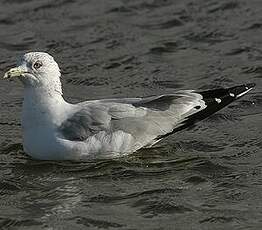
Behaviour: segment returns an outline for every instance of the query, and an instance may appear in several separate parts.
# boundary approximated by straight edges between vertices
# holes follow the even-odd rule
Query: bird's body
[[[67,103],[63,98],[60,80],[60,72],[58,66],[51,56],[45,53],[38,52],[25,54],[19,63],[19,67],[11,69],[5,77],[19,76],[25,87],[22,116],[23,144],[25,152],[36,159],[57,160],[105,157],[120,156],[134,152],[141,148],[150,147],[167,135],[180,130],[210,115],[243,95],[253,88],[254,84],[249,84],[230,88],[199,92],[189,90],[179,91],[172,94],[155,96],[144,98],[109,99],[88,101],[75,104]]]
[[[150,146],[159,140],[156,138],[172,131],[175,126],[180,123],[182,118],[187,114],[195,111],[190,111],[195,105],[204,104],[200,99],[200,95],[186,91],[178,94],[157,96],[159,97],[120,99],[111,99],[88,101],[77,104],[71,104],[66,102],[60,93],[56,93],[44,92],[36,88],[26,89],[24,97],[22,116],[22,123],[24,148],[27,153],[35,158],[44,159],[76,159],[84,157],[94,158],[95,157],[104,157],[119,156],[133,152],[143,147]],[[176,108],[168,108],[172,106],[171,96],[172,100],[184,98],[184,103],[177,109],[181,112],[177,113]],[[165,104],[166,108],[161,108],[164,103],[163,99],[170,105]],[[188,108],[185,102],[188,96]],[[153,104],[154,103],[155,108],[150,108]]]

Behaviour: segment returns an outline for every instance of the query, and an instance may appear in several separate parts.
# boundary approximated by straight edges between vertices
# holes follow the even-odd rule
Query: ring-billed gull
[[[189,90],[178,91],[172,94],[161,95],[144,98],[132,98],[114,99],[94,100],[73,104],[68,103],[63,98],[59,66],[49,54],[42,52],[31,52],[22,56],[18,63],[17,67],[10,69],[3,78],[19,77],[25,87],[22,116],[23,142],[24,151],[34,158],[49,160],[79,159],[89,157],[100,157],[119,156],[134,152],[141,148],[150,147],[163,138],[209,116],[245,94],[253,88],[255,84],[248,84],[225,89],[219,89],[200,92]]]

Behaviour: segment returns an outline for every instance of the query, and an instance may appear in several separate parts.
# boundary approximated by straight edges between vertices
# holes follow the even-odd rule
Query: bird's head
[[[32,52],[24,54],[17,62],[17,67],[12,68],[4,74],[4,78],[12,78],[16,77],[21,80],[25,88],[37,88],[39,87],[49,89],[61,90],[61,86],[60,77],[61,75],[59,67],[52,56],[47,53],[43,52]]]

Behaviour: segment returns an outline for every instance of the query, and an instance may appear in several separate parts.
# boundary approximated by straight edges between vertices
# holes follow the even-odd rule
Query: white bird
[[[42,52],[32,52],[24,54],[18,62],[18,66],[5,73],[4,78],[18,77],[24,85],[24,96],[22,114],[22,127],[24,151],[34,158],[48,160],[68,160],[86,158],[115,157],[134,152],[141,148],[150,147],[163,138],[209,116],[250,91],[256,85],[248,84],[225,89],[220,89],[198,92],[191,90],[179,91],[175,93],[144,98],[133,98],[92,100],[74,104],[67,103],[63,97],[59,66],[49,54]]]

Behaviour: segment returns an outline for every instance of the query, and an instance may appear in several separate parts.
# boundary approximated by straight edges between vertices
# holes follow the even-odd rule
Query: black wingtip
[[[202,112],[204,113],[206,117],[210,115],[223,108],[234,101],[238,99],[246,94],[255,87],[255,83],[247,83],[249,84],[245,84],[232,87],[224,89],[224,88],[212,90],[207,91],[199,92],[203,97],[203,99],[205,102],[207,106]]]
[[[243,96],[255,87],[255,84],[254,83],[250,83],[248,84],[242,85],[233,87],[228,89],[229,95],[231,96],[235,95],[233,96],[237,99]]]
[[[223,88],[217,89],[200,92],[198,93],[202,95],[207,107],[201,111],[188,117],[188,121],[192,120],[192,124],[199,120],[202,120],[223,108],[234,101],[238,99],[246,94],[255,87],[255,83],[247,83],[249,84],[245,84],[232,87],[228,88]]]
[[[215,113],[234,101],[238,99],[246,94],[255,87],[255,83],[250,83],[242,85],[236,86],[229,88],[223,88],[205,91],[200,92],[196,92],[201,95],[202,95],[204,102],[205,100],[206,108],[198,112],[187,117],[181,125],[177,127],[170,133],[161,136],[156,139],[160,139],[167,136],[168,136],[173,133],[177,132],[186,128],[194,124],[199,121],[204,119]]]
[[[196,92],[202,95],[204,100],[207,100],[207,103],[210,99],[215,98],[221,98],[219,99],[225,98],[229,99],[227,102],[232,101],[235,99],[239,98],[244,95],[248,92],[255,87],[255,83],[247,83],[249,84],[240,85],[228,88],[222,88],[211,90],[199,92]],[[231,97],[232,100],[230,100]]]

